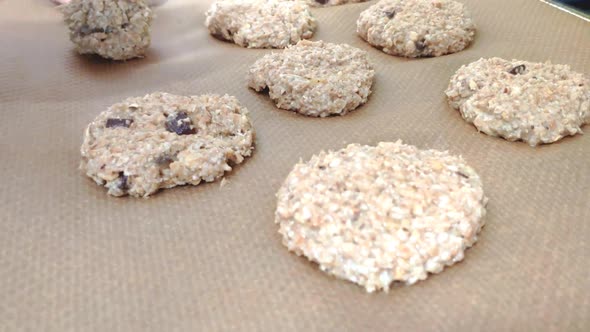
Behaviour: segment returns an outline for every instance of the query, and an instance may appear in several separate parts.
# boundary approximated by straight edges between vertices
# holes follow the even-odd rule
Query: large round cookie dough
[[[275,220],[279,225],[284,244],[293,252],[319,264],[321,270],[365,287],[368,292],[382,289],[387,291],[393,281],[409,284],[426,279],[429,273],[438,273],[445,267],[462,260],[465,249],[473,245],[484,222],[486,200],[479,175],[460,158],[435,150],[421,150],[399,142],[393,143],[380,143],[376,146],[350,145],[344,149],[333,152],[322,152],[307,162],[297,164],[288,176],[279,191]]]
[[[357,23],[357,33],[370,44],[389,54],[411,58],[439,56],[460,51],[466,48],[474,38],[475,32],[475,25],[463,4],[452,0],[382,0],[361,13]]]
[[[559,140],[565,136],[582,133],[581,127],[590,121],[590,80],[579,73],[573,72],[568,65],[556,65],[549,63],[538,63],[516,60],[509,61],[499,58],[482,59],[461,67],[451,79],[446,94],[451,106],[458,110],[466,121],[475,125],[477,129],[489,135],[502,137],[510,141],[522,140],[533,146],[543,143],[551,143]]]
[[[82,158],[81,169],[98,184],[108,188],[108,194],[116,196],[128,195],[135,196],[147,196],[162,188],[167,188],[187,184],[198,185],[201,181],[212,182],[232,169],[231,165],[243,162],[244,158],[252,154],[254,139],[254,132],[246,108],[240,105],[235,97],[225,95],[179,96],[166,93],[153,93],[143,97],[131,98],[112,106],[101,114],[87,127],[81,149]]]
[[[146,50],[150,44],[150,26],[152,18],[152,11],[143,0],[73,0],[66,5],[60,7],[63,13],[65,23],[69,29],[70,40],[75,44],[77,51],[81,54],[96,54],[107,59],[120,60],[125,60],[144,56]]]
[[[311,38],[316,27],[316,21],[312,16],[308,5],[301,1],[281,0],[217,0],[207,11],[205,24],[211,34],[225,40],[231,41],[243,47],[254,48],[284,48],[301,40]]]
[[[270,98],[275,102],[278,108],[294,111],[308,116],[321,117],[332,115],[343,115],[365,103],[370,95],[375,73],[368,60],[366,52],[345,44],[333,44],[321,41],[313,42],[304,40],[282,52],[269,54],[255,62],[249,70],[248,83],[251,88],[257,91],[264,91],[268,89]]]

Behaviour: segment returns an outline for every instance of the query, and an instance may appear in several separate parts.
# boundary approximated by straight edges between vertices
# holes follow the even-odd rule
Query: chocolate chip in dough
[[[132,123],[133,123],[133,119],[126,119],[112,118],[108,118],[106,122],[106,128],[110,128],[121,127],[129,128]]]
[[[390,19],[393,19],[395,17],[396,13],[395,9],[390,11],[386,11],[384,12],[386,16]]]
[[[91,28],[87,25],[83,25],[80,29],[80,34],[85,35],[89,35],[95,33],[106,33],[108,34],[112,32],[113,31],[112,27],[107,26],[106,28]]]
[[[508,72],[513,75],[522,74],[525,72],[526,68],[527,67],[523,64],[518,66],[517,66],[513,68]]]
[[[424,38],[419,41],[415,42],[416,49],[420,52],[422,52],[425,48],[426,50],[427,44],[426,46],[426,41]]]
[[[124,175],[124,172],[120,172],[117,181],[117,187],[122,190],[124,191],[128,189],[128,176]]]
[[[169,132],[173,132],[179,135],[184,135],[195,134],[196,130],[193,126],[192,121],[186,112],[179,112],[171,114],[167,117],[166,124],[166,128]]]

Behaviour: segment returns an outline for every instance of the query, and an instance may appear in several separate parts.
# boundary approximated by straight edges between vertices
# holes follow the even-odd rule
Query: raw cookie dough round
[[[408,284],[426,279],[429,273],[439,273],[445,267],[462,260],[465,249],[473,245],[484,222],[486,201],[480,178],[462,159],[437,150],[421,150],[398,141],[381,143],[375,146],[350,145],[342,150],[314,155],[309,162],[296,164],[279,191],[275,222],[279,224],[284,244],[293,252],[319,264],[321,270],[365,287],[368,292],[382,289],[387,291],[394,280]]]
[[[310,6],[317,7],[326,7],[331,6],[342,5],[352,3],[358,3],[368,1],[370,0],[305,0]]]
[[[268,54],[254,63],[249,70],[248,81],[249,87],[257,91],[268,89],[270,98],[275,102],[278,108],[295,111],[308,116],[323,117],[330,115],[343,115],[366,102],[371,92],[374,76],[374,70],[368,60],[366,52],[345,44],[333,44],[321,41],[313,42],[304,40],[280,53]]]
[[[101,114],[87,127],[83,144],[81,148],[82,160],[80,167],[97,183],[108,188],[108,194],[116,196],[128,195],[146,197],[161,188],[167,188],[187,184],[198,185],[202,180],[212,182],[232,169],[231,164],[239,164],[253,152],[254,131],[250,122],[247,109],[239,104],[235,97],[224,95],[181,96],[158,92],[141,97],[131,98],[112,106]]]
[[[125,60],[143,56],[150,43],[150,26],[152,18],[152,11],[143,0],[73,0],[68,4],[60,7],[64,16],[64,20],[70,31],[70,39],[76,45],[77,51],[81,54],[96,54],[108,59],[119,60]]]
[[[472,123],[481,131],[491,136],[499,136],[511,141],[523,140],[532,146],[543,143],[552,143],[566,136],[582,133],[581,127],[590,121],[590,80],[579,73],[573,72],[568,65],[554,65],[550,63],[537,63],[515,60],[509,61],[499,58],[482,59],[461,67],[451,79],[446,94],[452,107],[459,110],[462,116],[467,122]]]
[[[206,14],[206,25],[210,33],[219,38],[231,41],[243,47],[254,48],[284,48],[303,39],[311,38],[316,27],[316,21],[312,16],[308,5],[301,1],[281,0],[217,0],[209,9]]]
[[[475,32],[475,25],[463,4],[452,0],[382,0],[361,13],[357,23],[357,33],[370,44],[389,54],[407,57],[426,57],[439,56],[460,51],[466,48],[474,38]]]

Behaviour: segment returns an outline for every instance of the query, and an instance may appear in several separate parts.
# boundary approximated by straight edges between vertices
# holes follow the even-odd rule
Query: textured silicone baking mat
[[[146,59],[115,63],[75,55],[58,12],[48,0],[0,0],[0,170],[4,176],[0,190],[0,331],[363,331],[382,330],[411,331],[586,331],[590,329],[590,204],[590,136],[567,137],[558,143],[535,148],[480,134],[447,105],[444,94],[449,78],[464,63],[491,56],[570,64],[574,70],[590,75],[590,23],[534,0],[464,0],[479,27],[475,42],[465,51],[445,57],[410,60],[389,56],[369,46],[355,35],[355,22],[360,12],[375,2],[312,10],[320,25],[313,39],[348,44],[366,50],[377,71],[374,92],[366,105],[343,117],[315,119],[276,109],[269,99],[246,88],[245,74],[251,63],[271,50],[248,50],[210,37],[203,25],[205,11],[212,1],[172,0],[155,9],[152,46]],[[273,220],[276,191],[294,163],[324,149],[337,149],[353,142],[368,144],[399,139],[422,148],[446,149],[461,155],[479,172],[489,199],[487,224],[474,248],[468,250],[464,261],[411,287],[394,287],[389,293],[367,294],[362,288],[326,275],[304,259],[289,253],[282,245]],[[228,184],[222,187],[217,183],[162,191],[149,199],[113,198],[78,171],[79,149],[85,126],[104,108],[129,96],[143,95],[156,90],[179,94],[224,93],[235,95],[250,111],[258,136],[254,156],[228,174]]]

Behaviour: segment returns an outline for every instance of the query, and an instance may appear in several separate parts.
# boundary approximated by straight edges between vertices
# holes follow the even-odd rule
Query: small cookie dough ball
[[[301,40],[311,38],[316,28],[316,19],[312,16],[308,5],[302,1],[280,0],[218,0],[207,11],[205,24],[212,35],[224,40],[232,41],[239,46],[250,48],[284,48]]]
[[[510,141],[523,141],[532,146],[543,143],[555,142],[566,136],[582,133],[582,126],[590,122],[590,80],[583,75],[571,70],[569,66],[548,63],[539,63],[517,60],[510,61],[499,58],[482,59],[461,67],[451,79],[446,94],[451,106],[459,111],[464,119],[475,126],[480,131],[492,136],[498,136]]]
[[[389,54],[411,58],[440,56],[461,51],[467,47],[475,37],[475,25],[463,4],[452,0],[382,0],[361,13],[357,23],[357,33],[370,44]]]
[[[70,31],[70,39],[75,44],[77,51],[81,54],[96,54],[107,59],[118,60],[126,60],[143,56],[150,43],[150,26],[152,18],[152,12],[144,0],[73,0],[68,4],[61,7],[64,16],[64,20]]]

